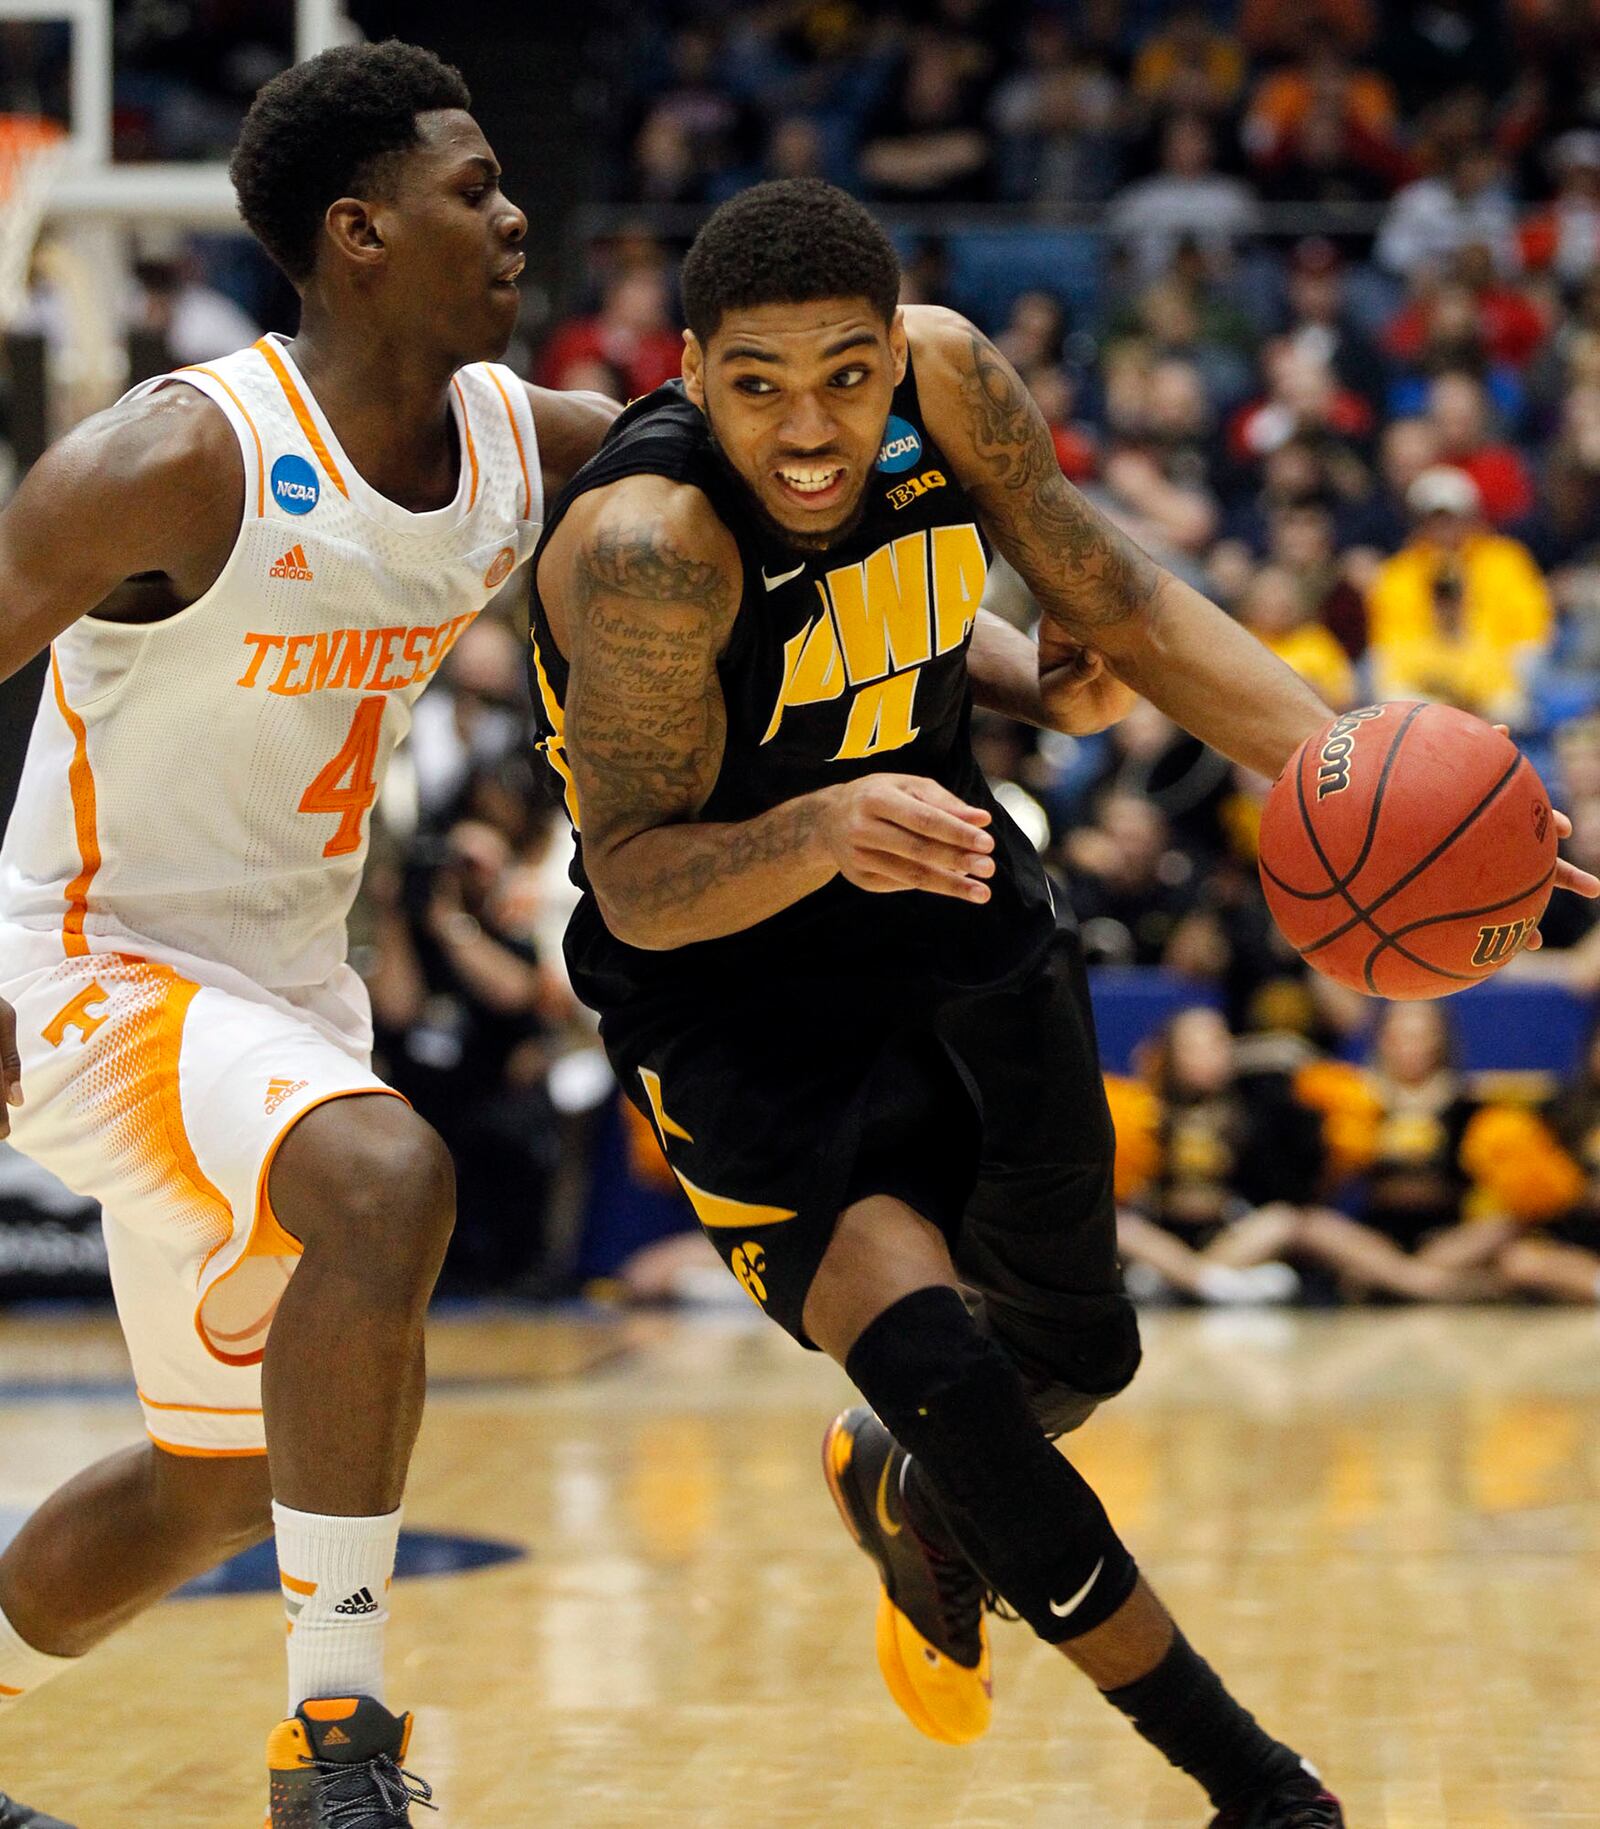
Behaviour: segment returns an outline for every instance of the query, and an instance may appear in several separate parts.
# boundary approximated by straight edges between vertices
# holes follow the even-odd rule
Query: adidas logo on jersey
[[[292,1080],[280,1078],[275,1078],[269,1081],[264,1106],[265,1112],[270,1115],[276,1111],[288,1098],[308,1084],[304,1079]]]
[[[312,582],[315,576],[308,563],[302,547],[298,543],[277,560],[270,569],[269,578],[306,582]]]
[[[337,1604],[333,1610],[336,1615],[353,1616],[369,1615],[378,1611],[378,1604],[373,1597],[369,1588],[364,1587],[345,1600]]]

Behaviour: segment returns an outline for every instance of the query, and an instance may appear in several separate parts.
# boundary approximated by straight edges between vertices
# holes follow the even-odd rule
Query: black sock
[[[1217,1807],[1222,1809],[1245,1793],[1304,1773],[1298,1754],[1265,1733],[1251,1714],[1231,1697],[1216,1674],[1179,1632],[1161,1663],[1146,1676],[1121,1688],[1103,1692],[1107,1700],[1128,1716],[1137,1731],[1175,1766],[1197,1780]]]

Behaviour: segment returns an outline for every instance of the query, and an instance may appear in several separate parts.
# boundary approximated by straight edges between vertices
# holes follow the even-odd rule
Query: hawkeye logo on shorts
[[[892,416],[888,419],[876,466],[879,471],[896,474],[913,468],[921,457],[922,441],[919,433],[910,423],[897,416]]]
[[[747,1240],[732,1251],[730,1262],[734,1275],[745,1290],[758,1305],[765,1306],[768,1292],[762,1274],[767,1266],[763,1248],[754,1241]]]
[[[273,500],[285,511],[294,515],[305,515],[316,507],[321,492],[315,471],[308,461],[296,454],[286,454],[275,460],[270,477]]]

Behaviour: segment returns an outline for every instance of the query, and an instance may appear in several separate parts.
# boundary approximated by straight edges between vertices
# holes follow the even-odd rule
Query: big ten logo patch
[[[894,510],[899,511],[929,491],[945,487],[948,481],[939,469],[930,469],[886,491],[885,498]]]
[[[92,982],[74,996],[41,1030],[42,1039],[55,1048],[62,1046],[69,1031],[76,1032],[81,1041],[86,1041],[109,1019],[110,1011],[97,1012],[94,1006],[109,1004],[109,995],[98,982]]]
[[[757,1304],[764,1307],[767,1299],[767,1290],[763,1275],[766,1268],[765,1250],[756,1242],[747,1240],[733,1249],[730,1259],[730,1267],[739,1283]]]
[[[1348,789],[1350,777],[1350,758],[1355,742],[1355,733],[1363,721],[1382,717],[1383,707],[1368,707],[1346,714],[1333,724],[1319,752],[1317,792],[1318,801]]]
[[[904,746],[916,738],[915,698],[920,668],[934,658],[964,646],[976,618],[986,575],[986,559],[975,523],[935,527],[887,542],[862,562],[831,569],[815,584],[823,606],[820,614],[786,642],[778,693],[762,743],[774,740],[790,708],[820,704],[852,693],[845,733],[833,761],[862,758]]]

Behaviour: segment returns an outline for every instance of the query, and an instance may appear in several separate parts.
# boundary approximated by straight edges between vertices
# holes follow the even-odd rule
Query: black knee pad
[[[1046,1316],[1033,1313],[991,1292],[973,1292],[967,1302],[981,1330],[996,1342],[1019,1371],[1034,1415],[1052,1440],[1079,1428],[1102,1402],[1124,1389],[1136,1372],[1142,1353],[1135,1312],[1125,1298],[1082,1298]]]
[[[1046,1640],[1057,1644],[1101,1625],[1123,1604],[1137,1580],[1137,1569],[1089,1485],[1051,1445],[1029,1405],[1022,1378],[1003,1352],[979,1331],[958,1294],[947,1288],[929,1288],[905,1297],[868,1325],[848,1356],[845,1369],[892,1433],[918,1463],[952,1529],[986,1581]]]

